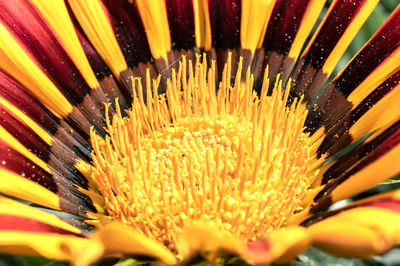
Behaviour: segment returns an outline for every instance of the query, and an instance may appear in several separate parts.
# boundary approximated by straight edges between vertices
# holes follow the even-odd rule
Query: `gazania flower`
[[[190,263],[200,258],[216,263],[228,262],[232,256],[238,256],[249,263],[285,262],[292,259],[312,245],[336,255],[366,257],[384,252],[400,242],[400,191],[392,191],[354,202],[340,209],[326,211],[331,204],[350,197],[400,173],[400,7],[395,11],[378,31],[322,92],[329,76],[355,35],[377,4],[379,0],[334,0],[314,33],[310,34],[326,1],[286,1],[238,0],[226,1],[180,0],[102,0],[81,1],[1,0],[0,5],[0,196],[0,252],[41,256],[86,265],[105,257],[132,257],[144,260],[155,259],[167,264]],[[362,143],[343,156],[326,161],[349,145],[355,145],[363,139]]]

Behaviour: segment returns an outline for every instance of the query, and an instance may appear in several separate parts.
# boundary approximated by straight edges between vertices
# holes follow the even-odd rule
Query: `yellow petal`
[[[105,226],[90,236],[90,238],[103,244],[105,254],[129,254],[142,255],[157,258],[168,264],[176,264],[177,262],[175,256],[163,245],[145,236],[141,233],[131,228],[119,223],[112,223]]]
[[[312,238],[313,244],[317,247],[327,252],[340,256],[346,256],[366,258],[374,255],[381,254],[400,242],[400,214],[391,210],[374,207],[363,207],[344,211],[327,219],[313,225],[308,228]]]
[[[272,233],[268,238],[271,243],[270,258],[271,261],[275,261],[280,263],[284,263],[288,262],[292,260],[299,254],[305,251],[311,244],[311,239],[309,234],[305,228],[298,226],[294,226],[292,227],[288,227]]]
[[[59,204],[59,200],[58,196],[49,190],[38,184],[28,179],[22,177],[12,172],[5,169],[0,169],[0,192],[9,195],[32,202],[57,210],[60,210]]]
[[[19,216],[31,219],[51,225],[71,232],[73,233],[80,234],[81,232],[79,229],[63,221],[58,217],[52,214],[44,212],[40,210],[30,206],[5,197],[0,196],[0,214]]]
[[[57,260],[70,261],[75,261],[75,265],[88,265],[98,259],[103,252],[103,248],[101,244],[93,240],[74,236],[54,234],[22,232],[14,231],[7,232],[1,232],[0,237],[0,253],[8,253],[22,255],[37,256],[41,256]]]
[[[216,255],[220,251],[225,251],[234,254],[243,255],[246,250],[246,240],[226,234],[215,228],[211,228],[209,225],[201,224],[197,224],[187,228],[183,233],[183,237],[191,255],[200,252],[205,252],[209,254],[209,258],[208,259],[212,260],[214,255]]]

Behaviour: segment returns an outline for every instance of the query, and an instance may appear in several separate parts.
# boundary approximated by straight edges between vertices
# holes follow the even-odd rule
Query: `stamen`
[[[116,102],[117,112],[111,121],[107,120],[107,138],[103,139],[92,131],[91,138],[94,150],[91,178],[105,200],[105,211],[115,220],[119,220],[164,244],[179,255],[179,236],[185,227],[195,223],[204,223],[230,234],[253,240],[284,225],[300,205],[308,189],[319,173],[311,168],[317,162],[313,145],[315,141],[303,131],[307,112],[304,104],[297,100],[288,108],[289,86],[283,91],[281,81],[276,82],[271,96],[266,96],[269,85],[268,70],[265,74],[260,98],[253,91],[254,76],[247,70],[245,81],[241,79],[242,59],[240,60],[234,86],[230,84],[231,60],[229,56],[222,75],[222,79],[216,93],[215,62],[208,69],[206,59],[198,57],[195,64],[183,58],[177,71],[172,68],[172,77],[166,81],[167,89],[165,94],[158,95],[159,78],[151,83],[149,73],[146,79],[145,98],[141,80],[136,78],[132,80],[134,96],[132,107],[124,118]],[[110,116],[106,107],[106,117]]]

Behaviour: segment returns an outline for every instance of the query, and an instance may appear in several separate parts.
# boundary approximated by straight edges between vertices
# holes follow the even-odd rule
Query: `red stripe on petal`
[[[340,159],[323,174],[322,184],[326,184],[325,188],[314,198],[315,205],[310,211],[315,212],[327,207],[331,202],[330,195],[344,182],[351,179],[353,175],[367,167],[374,164],[377,160],[379,164],[379,159],[396,147],[400,144],[400,120],[399,120],[377,137],[367,143],[360,146]],[[375,180],[380,177],[371,176],[371,180]],[[396,164],[395,168],[390,169],[398,169]]]
[[[400,7],[395,12],[378,31],[367,44],[356,56],[346,68],[340,76],[335,79],[336,81],[335,87],[339,89],[346,97],[382,62],[389,57],[391,53],[397,49],[400,45]]]
[[[349,172],[350,175],[358,171],[373,162],[384,154],[400,144],[400,129],[396,130],[391,136],[386,139],[378,146],[366,156],[366,158],[362,161],[354,168],[350,171]]]
[[[309,131],[313,132],[324,124],[328,130],[339,121],[351,123],[350,112],[354,106],[347,98],[365,79],[380,67],[380,64],[389,59],[393,53],[397,50],[400,45],[400,8],[398,8],[378,31],[356,56],[351,61],[339,76],[337,76],[334,80],[319,97],[315,103],[317,108],[311,109],[306,122]],[[359,99],[365,104],[364,111],[369,107],[368,101],[377,101],[384,96],[387,91],[384,87],[378,88],[364,99]],[[391,83],[393,78],[396,79],[396,74],[392,75],[387,82]],[[325,147],[321,152],[327,151]],[[384,83],[378,86],[386,86]],[[364,113],[357,110],[356,112]]]
[[[125,0],[104,0],[103,3],[107,10],[108,14],[115,36],[127,63],[130,68],[137,66],[141,62],[147,62],[152,58],[148,44],[146,35],[140,15],[136,7]]]
[[[27,1],[19,1],[21,0],[11,1],[1,0],[0,5],[2,9],[0,13],[0,20],[9,31],[34,59],[46,74],[71,103],[75,105],[80,103],[85,95],[90,91],[90,89],[68,55],[64,50],[49,27],[40,16],[33,6]]]
[[[10,147],[7,143],[0,141],[0,167],[14,173],[39,185],[57,194],[60,200],[60,208],[65,211],[80,216],[85,216],[86,211],[97,212],[89,197],[83,194],[75,188],[79,186],[87,189],[87,181],[83,175],[69,164],[63,164],[61,157],[59,162],[58,159],[53,157],[49,165],[52,171],[51,174],[43,170],[36,164],[17,151]]]
[[[252,252],[255,254],[260,255],[264,253],[269,253],[271,244],[270,244],[269,240],[264,238],[260,238],[255,241],[249,242],[247,242],[247,248]]]
[[[4,142],[0,140],[0,167],[11,171],[44,187],[53,192],[57,192],[58,190],[57,186],[52,177],[52,176],[26,157],[12,148]]]
[[[16,139],[30,151],[38,157],[44,161],[48,161],[49,157],[49,145],[41,138],[29,127],[20,120],[11,112],[6,108],[0,104],[0,125],[5,129]]]
[[[304,226],[309,226],[315,223],[327,218],[346,211],[357,208],[368,207],[373,207],[386,209],[397,212],[400,212],[400,199],[399,199],[387,197],[383,198],[379,198],[374,200],[366,201],[359,203],[356,202],[349,206],[345,206],[345,207],[327,212],[319,213],[314,215],[306,220],[301,224]]]
[[[1,112],[0,115],[0,124],[23,145],[40,158],[48,162],[49,153],[61,151],[63,155],[70,154],[69,148],[79,157],[90,160],[91,145],[79,136],[76,131],[71,134],[71,128],[63,122],[63,127],[60,126],[60,120],[56,117],[33,95],[20,84],[4,73],[0,71],[0,97],[4,99],[24,113],[49,133],[55,138],[60,140],[66,147],[62,147],[53,142],[51,148],[35,133],[7,109],[0,105]]]
[[[381,99],[390,92],[399,84],[400,80],[400,70],[399,70],[381,84],[366,98],[352,111],[352,118],[351,125],[353,124],[365,114],[369,109]]]
[[[91,67],[100,83],[100,87],[106,98],[109,103],[113,103],[114,99],[118,98],[120,106],[123,110],[129,108],[125,96],[123,96],[114,79],[111,71],[103,60],[97,52],[91,45],[84,35],[79,26],[75,28],[75,29],[82,47]],[[104,102],[100,104],[104,107],[104,103]],[[112,108],[110,108],[111,113],[112,112]],[[129,96],[130,99],[130,93]]]
[[[194,26],[193,5],[192,1],[182,0],[166,0],[166,6],[169,26],[171,30],[171,40],[172,48],[177,50],[186,49],[184,50],[192,49],[195,45],[195,40],[194,36],[195,32]]]
[[[112,73],[104,61],[97,52],[91,45],[75,17],[70,8],[69,5],[67,5],[69,13],[73,22],[75,29],[75,31],[86,56],[92,69],[96,76],[98,80],[102,80],[104,77],[113,75],[112,74]]]
[[[240,45],[240,35],[241,13],[241,1],[237,0],[224,0],[212,1],[208,0],[209,2],[209,6],[210,20],[212,32],[212,46],[217,49],[227,49],[238,48]]]
[[[284,0],[278,0],[275,5],[267,29],[267,31],[263,46],[265,47],[267,51],[276,51],[281,54],[286,55],[288,54],[297,32],[299,28],[306,10],[309,1],[299,0],[288,1]]]
[[[366,2],[365,0],[355,0],[351,1],[343,0],[339,0],[334,3],[334,5],[326,18],[326,23],[323,24],[318,34],[312,44],[305,57],[305,64],[312,65],[316,70],[321,68],[343,34],[352,21],[355,16]]]
[[[78,234],[47,224],[36,220],[24,217],[12,215],[0,214],[0,230],[5,231],[20,231],[40,233],[68,234],[80,236]]]
[[[325,139],[319,148],[319,153],[323,154],[326,152],[333,154],[350,144],[355,140],[355,137],[350,134],[351,127],[360,119],[376,104],[389,93],[399,84],[400,78],[400,71],[398,71],[382,83],[369,95],[355,108],[350,113],[347,109],[337,113],[341,115],[336,115],[330,119],[330,123],[326,122],[326,128],[328,128]],[[385,107],[390,108],[390,105]],[[372,120],[370,124],[373,124]]]
[[[388,209],[393,211],[400,212],[400,201],[399,199],[387,198],[382,198],[377,200],[361,203],[353,207],[376,207]]]
[[[1,71],[0,72],[0,96],[18,108],[36,122],[41,125],[53,134],[56,132],[59,126],[59,119],[52,113],[43,105],[42,105],[38,99],[20,84],[16,81]]]
[[[338,159],[336,163],[331,166],[323,175],[322,184],[328,184],[329,180],[334,179],[342,175],[347,171],[352,168],[355,164],[361,160],[366,156],[371,153],[384,142],[390,138],[394,134],[400,130],[400,121],[396,122],[389,128],[381,134],[372,140],[359,146],[342,157]]]

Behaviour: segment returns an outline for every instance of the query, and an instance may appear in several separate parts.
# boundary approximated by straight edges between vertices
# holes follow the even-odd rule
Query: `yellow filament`
[[[318,172],[311,169],[316,161],[312,145],[315,141],[302,131],[307,114],[304,104],[295,101],[290,107],[286,107],[289,89],[283,90],[278,81],[271,96],[267,96],[268,80],[266,72],[260,98],[252,90],[254,79],[249,70],[242,81],[241,75],[242,59],[239,63],[235,84],[230,85],[231,61],[230,56],[216,94],[215,62],[208,70],[206,61],[198,56],[195,64],[182,60],[177,71],[173,68],[171,79],[167,80],[167,94],[157,94],[160,78],[150,83],[148,71],[144,89],[140,78],[133,79],[134,101],[125,118],[118,107],[112,120],[107,120],[108,135],[103,139],[92,131],[91,140],[94,151],[91,178],[104,198],[106,211],[113,219],[121,221],[140,231],[145,235],[162,243],[179,255],[181,245],[179,235],[187,226],[200,221],[230,234],[252,240],[268,232],[278,229],[284,225],[301,203]]]

